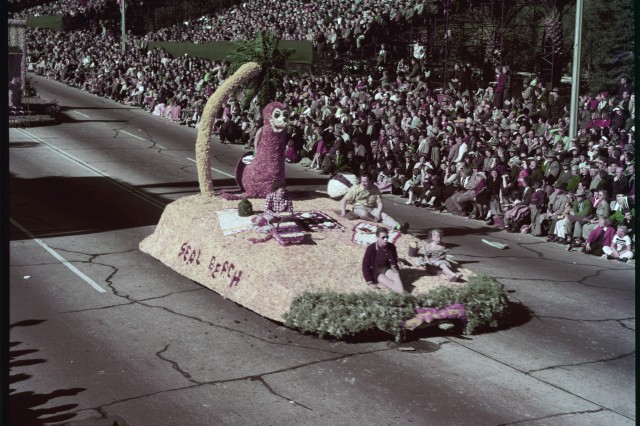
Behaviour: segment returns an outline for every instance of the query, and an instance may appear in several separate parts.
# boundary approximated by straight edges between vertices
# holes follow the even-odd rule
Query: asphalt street
[[[138,243],[152,232],[166,204],[198,191],[194,152],[196,130],[32,75],[41,96],[60,100],[66,119],[56,126],[10,130],[10,397],[12,425],[81,424],[118,418],[130,425],[407,425],[635,425],[635,265],[613,262],[573,252],[530,235],[510,234],[476,221],[404,205],[404,200],[389,195],[384,208],[393,216],[411,223],[410,232],[423,238],[431,227],[443,228],[456,260],[476,273],[493,276],[503,285],[513,303],[514,323],[508,328],[474,336],[452,336],[428,330],[411,344],[415,351],[400,350],[385,336],[339,341],[304,335],[258,315],[181,276],[138,250]],[[240,146],[224,145],[214,139],[213,175],[219,188],[233,186],[234,163],[245,151]],[[325,189],[327,178],[296,165],[286,165],[290,189]],[[509,245],[501,251],[482,243],[483,238]]]

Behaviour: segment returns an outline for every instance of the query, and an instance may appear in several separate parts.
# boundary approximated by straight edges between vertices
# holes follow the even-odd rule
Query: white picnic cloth
[[[252,219],[254,215],[243,217],[238,215],[238,210],[234,208],[232,209],[224,209],[216,212],[219,220],[219,224],[224,236],[232,235],[241,232],[252,229],[253,226]]]

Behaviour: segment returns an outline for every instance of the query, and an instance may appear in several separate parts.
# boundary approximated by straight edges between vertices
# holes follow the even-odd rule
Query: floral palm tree
[[[262,32],[254,41],[239,41],[235,43],[236,50],[227,57],[231,65],[230,72],[233,73],[247,62],[254,62],[260,64],[261,70],[257,77],[249,82],[245,88],[244,105],[248,106],[252,99],[257,96],[257,102],[260,110],[270,102],[275,100],[277,88],[285,76],[291,74],[290,70],[285,69],[286,60],[294,51],[290,49],[279,49],[279,40],[274,34]]]
[[[202,194],[209,196],[214,195],[211,173],[211,147],[210,143],[214,120],[225,98],[241,86],[245,88],[244,102],[246,107],[256,95],[260,110],[275,98],[277,87],[283,77],[289,73],[284,67],[286,59],[290,56],[293,51],[289,49],[283,50],[278,49],[279,41],[274,35],[262,33],[253,41],[242,41],[236,42],[236,50],[227,57],[230,62],[232,75],[213,93],[206,103],[198,129],[196,144],[196,160],[200,190]]]

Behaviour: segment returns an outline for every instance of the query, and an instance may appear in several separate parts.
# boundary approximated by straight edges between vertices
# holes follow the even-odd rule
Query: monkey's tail
[[[210,197],[214,196],[213,186],[213,182],[211,174],[211,137],[213,126],[213,122],[225,98],[247,82],[259,74],[261,70],[261,66],[254,62],[248,62],[240,67],[235,73],[225,80],[223,84],[211,95],[206,104],[199,124],[196,143],[195,153],[199,184],[201,193]]]

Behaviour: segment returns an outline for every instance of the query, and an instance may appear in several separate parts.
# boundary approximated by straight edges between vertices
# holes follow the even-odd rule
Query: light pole
[[[126,47],[126,43],[127,39],[126,35],[125,16],[125,0],[119,0],[119,1],[121,8],[121,41],[122,51],[124,54]]]
[[[573,56],[572,79],[571,93],[570,116],[569,138],[575,137],[577,132],[578,112],[578,100],[579,96],[580,74],[581,44],[583,0],[577,0],[576,3],[575,30],[573,48]]]

